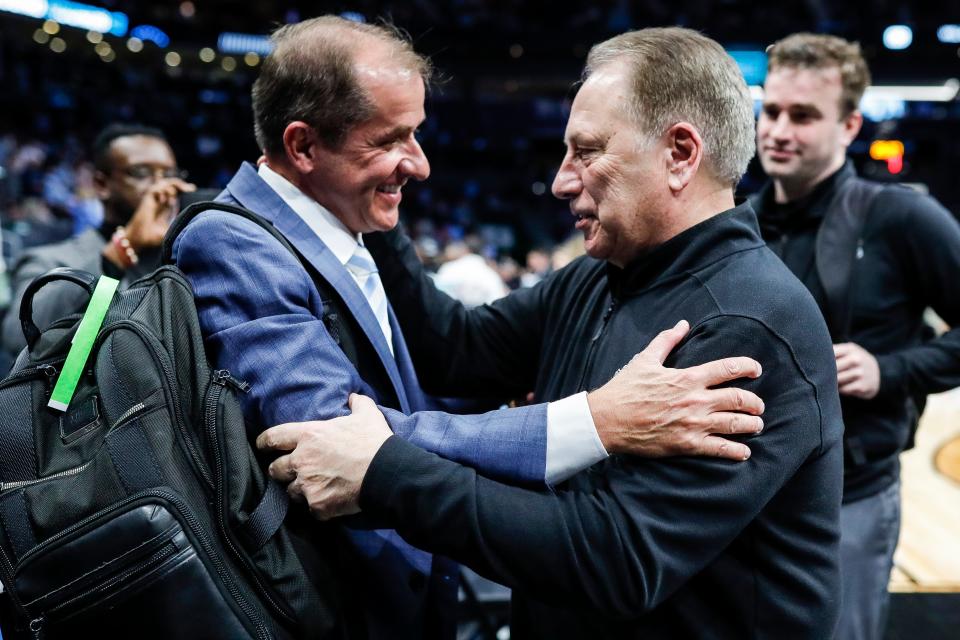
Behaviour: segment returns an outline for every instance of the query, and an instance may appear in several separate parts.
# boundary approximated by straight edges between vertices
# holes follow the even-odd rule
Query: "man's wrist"
[[[606,458],[608,454],[601,441],[587,401],[585,391],[547,404],[547,442],[545,480],[548,485],[555,485]]]
[[[360,486],[358,501],[359,506],[362,512],[375,512],[390,503],[397,476],[403,472],[403,465],[397,463],[397,456],[401,455],[406,446],[412,446],[397,435],[393,435],[386,439],[370,462]]]
[[[899,354],[887,354],[885,355],[874,355],[879,371],[879,387],[877,395],[884,395],[902,390],[905,385],[906,372],[903,359]]]
[[[616,443],[615,434],[615,430],[611,428],[615,423],[614,417],[610,408],[612,404],[610,400],[604,397],[603,387],[588,393],[586,397],[592,419],[596,428],[599,439],[604,448],[608,452],[615,451]]]
[[[120,256],[117,248],[113,244],[112,242],[108,242],[104,247],[101,253],[102,258],[110,263],[114,267],[121,272],[125,271],[126,269],[124,262]]]

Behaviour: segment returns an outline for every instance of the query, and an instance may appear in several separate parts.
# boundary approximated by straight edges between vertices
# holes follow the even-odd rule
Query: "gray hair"
[[[623,107],[650,143],[677,122],[686,121],[696,127],[704,143],[704,162],[717,179],[735,185],[744,174],[755,150],[753,102],[743,76],[736,63],[717,42],[693,30],[673,27],[669,28],[651,28],[628,32],[596,45],[589,52],[583,75],[584,80],[605,64],[622,60],[629,64],[631,76],[631,96]]]
[[[283,133],[289,123],[301,120],[314,128],[323,143],[331,149],[339,148],[351,127],[372,117],[374,105],[356,78],[353,61],[355,52],[372,41],[388,46],[391,51],[391,59],[402,67],[418,73],[428,86],[433,71],[429,59],[416,53],[405,34],[390,24],[378,25],[354,22],[335,16],[327,15],[284,26],[272,34],[273,50],[264,62],[252,91],[255,133],[259,147],[267,153],[283,153]]]

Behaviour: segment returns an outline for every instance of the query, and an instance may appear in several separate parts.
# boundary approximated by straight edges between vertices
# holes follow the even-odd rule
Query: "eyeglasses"
[[[121,169],[123,173],[130,178],[138,181],[152,178],[156,180],[161,179],[170,179],[177,178],[185,180],[188,175],[187,171],[176,168],[169,168],[157,167],[146,164],[137,164]]]

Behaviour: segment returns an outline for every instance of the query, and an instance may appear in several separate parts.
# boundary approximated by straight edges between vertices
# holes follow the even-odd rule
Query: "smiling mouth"
[[[596,216],[588,214],[581,214],[573,213],[575,220],[575,229],[585,232],[592,227],[592,222],[598,220]]]
[[[767,147],[764,151],[770,155],[781,156],[793,156],[797,155],[796,151],[790,149],[786,149],[774,147]]]
[[[403,185],[399,184],[392,185],[381,185],[376,188],[376,191],[383,193],[391,194],[395,194],[399,193]]]

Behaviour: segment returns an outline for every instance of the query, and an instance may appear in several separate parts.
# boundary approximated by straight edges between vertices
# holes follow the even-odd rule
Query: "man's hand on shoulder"
[[[272,462],[269,469],[271,477],[282,483],[289,483],[287,490],[293,499],[306,501],[313,515],[322,520],[359,512],[359,495],[363,480],[372,461],[379,449],[392,433],[383,416],[373,401],[366,396],[351,394],[349,402],[353,414],[333,419],[281,424],[266,430],[257,437],[257,445],[260,449],[288,452]]]
[[[721,437],[727,435],[754,435],[762,430],[763,401],[754,393],[736,388],[711,389],[717,385],[742,378],[758,378],[761,374],[761,365],[751,358],[741,357],[726,358],[686,369],[672,369],[663,366],[663,362],[689,330],[689,324],[682,320],[674,328],[661,332],[605,385],[588,394],[587,398],[601,441],[608,452],[653,457],[684,455],[711,456],[741,461],[750,458],[748,445]]]

